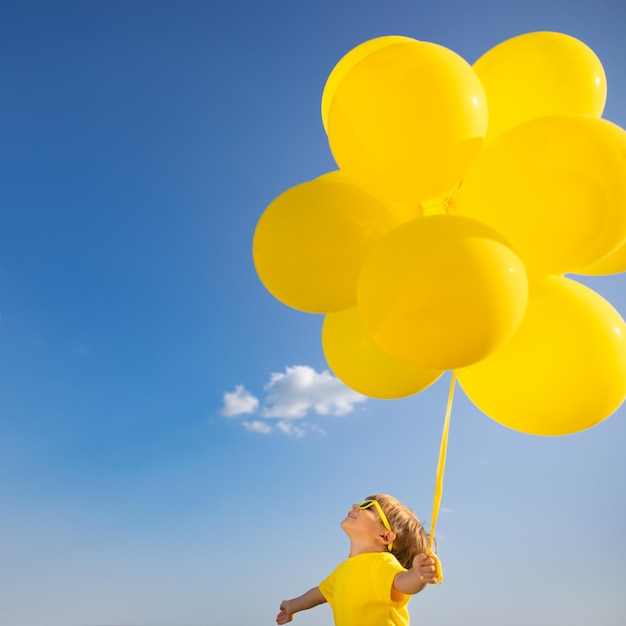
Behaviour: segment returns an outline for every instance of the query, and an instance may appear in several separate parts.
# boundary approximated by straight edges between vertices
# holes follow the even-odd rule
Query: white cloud
[[[269,382],[264,387],[265,396],[262,402],[242,385],[237,385],[234,391],[223,393],[223,406],[220,411],[223,416],[230,417],[245,415],[258,414],[259,419],[243,420],[242,425],[247,431],[265,435],[276,432],[295,438],[300,438],[310,435],[326,436],[326,431],[314,423],[299,421],[296,426],[292,420],[304,418],[311,412],[324,416],[331,415],[336,416],[345,415],[355,410],[355,405],[366,401],[366,397],[350,389],[327,371],[317,372],[309,366],[298,365],[286,368],[285,373],[271,373]]]
[[[321,436],[327,434],[324,430],[315,424],[311,424],[306,422],[298,422],[297,424],[292,420],[280,420],[275,423],[275,429],[290,437],[301,438],[310,434],[313,434]]]
[[[225,392],[223,396],[224,407],[220,410],[222,415],[229,417],[245,414],[250,414],[255,412],[259,406],[259,400],[241,385],[237,385],[234,392]]]
[[[281,420],[276,423],[276,429],[281,431],[286,435],[298,438],[303,438],[306,434],[306,429],[302,427],[294,425],[291,421],[285,421]]]
[[[272,427],[265,422],[256,420],[249,422],[243,422],[243,427],[248,431],[260,434],[268,434],[272,432]]]
[[[321,415],[345,415],[354,411],[354,405],[365,401],[366,397],[350,389],[327,371],[317,373],[312,367],[299,365],[287,367],[285,373],[273,373],[268,384],[264,388],[267,394],[261,416],[268,418],[296,419],[305,417],[310,409]]]

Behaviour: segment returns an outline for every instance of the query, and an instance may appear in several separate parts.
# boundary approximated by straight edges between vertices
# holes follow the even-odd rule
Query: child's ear
[[[385,546],[396,541],[396,533],[392,531],[386,531],[384,534],[380,535],[381,538]]]

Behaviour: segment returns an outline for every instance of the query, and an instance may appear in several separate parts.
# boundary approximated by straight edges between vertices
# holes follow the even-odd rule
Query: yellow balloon
[[[455,216],[433,215],[408,222],[394,229],[374,245],[362,268],[357,287],[357,303],[366,331],[377,345],[394,357],[428,369],[453,369],[479,361],[494,351],[512,336],[524,315],[527,297],[527,280],[523,264],[498,233],[477,221]]]
[[[381,200],[385,206],[391,217],[394,226],[398,225],[417,218],[424,215],[421,203],[403,203],[386,200]],[[368,193],[375,195],[372,191],[361,185],[356,185],[355,181],[340,170],[336,170],[324,174],[315,180],[329,180],[342,181],[359,187]]]
[[[530,297],[526,315],[519,329],[510,342],[484,361],[457,372],[460,385],[477,407],[495,421],[514,430],[536,435],[563,435],[584,430],[604,420],[618,408],[626,396],[626,324],[614,308],[594,291],[574,281],[561,277],[548,277]]]
[[[324,128],[327,129],[327,124],[330,108],[338,86],[346,75],[362,60],[377,50],[392,44],[415,40],[411,38],[402,36],[383,36],[366,41],[352,49],[340,59],[331,72],[326,82],[323,92],[321,102],[321,115]]]
[[[551,116],[535,119],[520,125],[496,139],[485,148],[468,173],[455,197],[453,212],[485,223],[502,234],[524,262],[529,274],[540,275],[574,272],[602,258],[617,248],[626,237],[626,131],[605,119],[577,116]]]
[[[518,124],[537,117],[556,114],[586,114],[599,117],[603,113],[607,90],[606,78],[601,62],[592,50],[582,42],[568,35],[554,32],[532,32],[512,38],[501,43],[487,52],[472,65],[485,88],[489,109],[488,141],[490,141]]]
[[[610,254],[591,264],[578,269],[576,273],[584,275],[591,275],[596,276],[614,274],[626,271],[626,240],[623,244]]]
[[[440,195],[457,186],[482,146],[487,124],[487,110],[483,87],[472,68],[457,53],[436,44],[414,40],[385,46],[366,56],[346,74],[338,85],[328,114],[328,138],[333,155],[340,168],[360,185],[372,190],[378,197],[396,202],[413,203]]]
[[[385,205],[390,215],[395,226],[396,226],[423,216],[421,205],[418,203],[406,203],[387,201]]]
[[[381,202],[357,187],[341,181],[317,179],[296,186],[284,192],[269,205],[258,222],[253,240],[253,254],[256,270],[265,287],[280,301],[294,308],[311,313],[328,313],[356,306],[356,283],[361,266],[371,246],[392,227],[391,217]]]
[[[369,337],[365,331],[357,307],[326,315],[322,331],[322,345],[327,362],[334,373],[342,382],[357,392],[372,397],[383,399],[391,399],[405,397],[420,392],[439,378],[444,371],[425,369],[395,359],[379,348]]]

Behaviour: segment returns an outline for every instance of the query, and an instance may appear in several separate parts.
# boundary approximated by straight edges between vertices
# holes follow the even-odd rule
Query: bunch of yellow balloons
[[[601,117],[606,99],[606,79],[600,60],[584,43],[566,34],[536,31],[515,37],[492,48],[472,65],[446,47],[397,35],[365,41],[343,57],[330,74],[321,99],[322,119],[338,170],[288,189],[269,205],[257,224],[253,245],[254,265],[263,284],[279,301],[304,312],[325,314],[321,341],[329,366],[342,382],[368,396],[391,399],[418,393],[438,379],[445,370],[454,370],[465,393],[487,416],[512,429],[538,435],[564,435],[591,427],[615,412],[626,396],[626,324],[614,308],[594,291],[562,275],[568,273],[595,275],[626,271],[626,131]]]

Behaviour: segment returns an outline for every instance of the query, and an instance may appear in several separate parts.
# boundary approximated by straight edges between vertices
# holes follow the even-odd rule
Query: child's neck
[[[350,540],[350,548],[349,557],[357,556],[361,554],[377,552],[386,552],[386,546],[384,546],[379,543]]]

